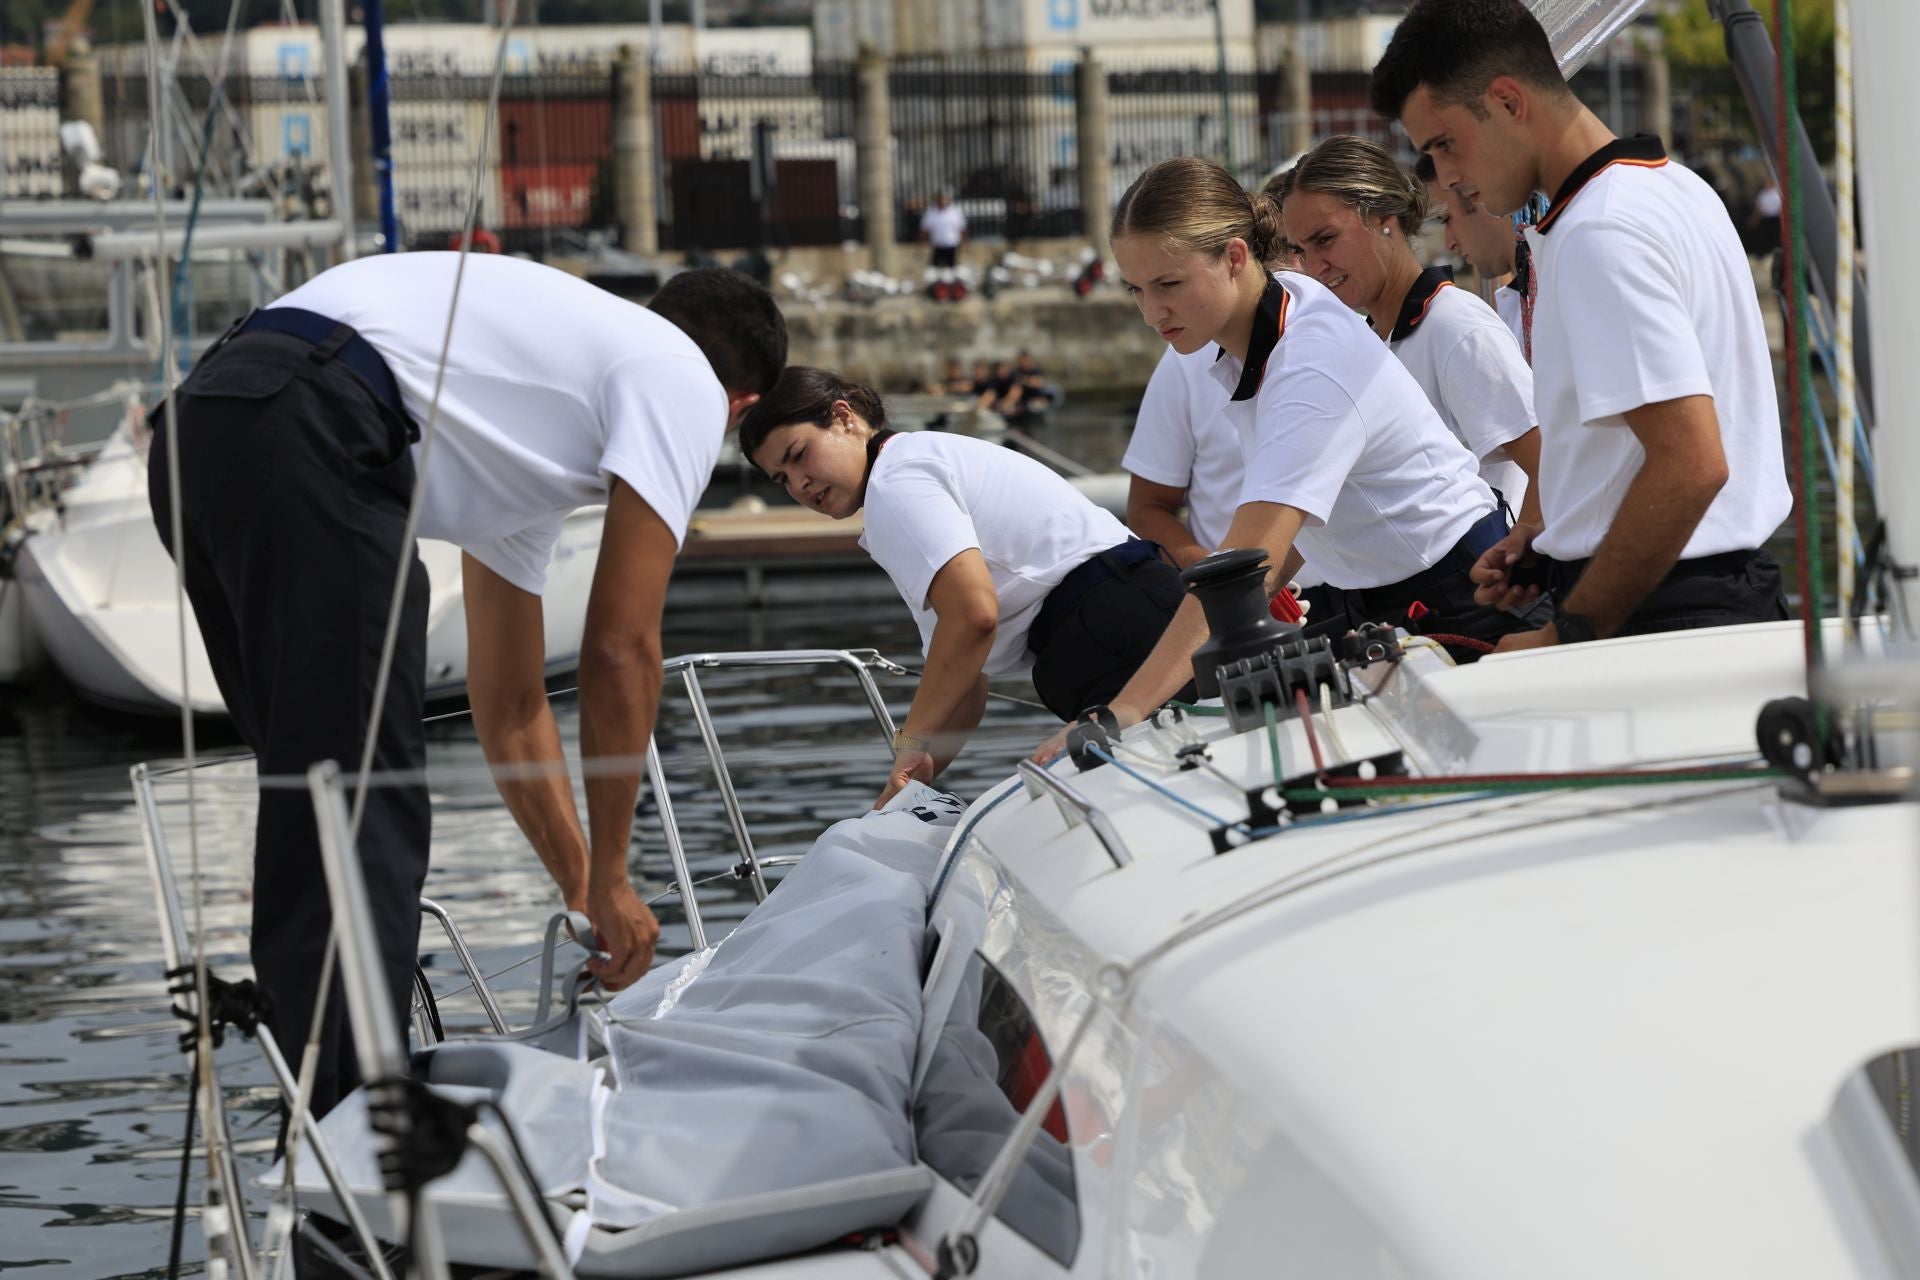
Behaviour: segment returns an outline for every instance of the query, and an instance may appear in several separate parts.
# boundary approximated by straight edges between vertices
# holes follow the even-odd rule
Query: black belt
[[[1028,630],[1027,646],[1034,654],[1043,651],[1055,630],[1075,604],[1095,587],[1111,579],[1128,577],[1125,571],[1132,566],[1156,557],[1159,552],[1157,544],[1136,537],[1094,555],[1071,571],[1049,592]]]
[[[1454,546],[1430,567],[1398,582],[1377,587],[1344,590],[1353,620],[1382,620],[1381,613],[1394,611],[1419,599],[1422,594],[1470,569],[1477,560],[1511,531],[1505,508],[1498,506],[1476,522]]]
[[[349,325],[300,308],[273,307],[255,310],[245,317],[209,351],[203,361],[234,337],[246,332],[269,331],[288,334],[314,345],[309,358],[317,365],[336,359],[353,371],[375,396],[404,418],[408,417],[395,377],[377,349]],[[417,437],[417,432],[409,421],[409,434]]]
[[[1745,549],[1677,561],[1662,581],[1671,581],[1703,576],[1731,576],[1744,573],[1755,556],[1761,554],[1760,549]],[[1542,556],[1536,572],[1543,574],[1547,587],[1557,599],[1564,599],[1591,563],[1591,557],[1569,562]]]

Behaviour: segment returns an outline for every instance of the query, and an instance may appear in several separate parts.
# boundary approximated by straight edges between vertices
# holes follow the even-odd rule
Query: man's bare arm
[[[1187,524],[1179,516],[1187,501],[1188,489],[1156,483],[1136,475],[1131,477],[1127,506],[1127,525],[1137,536],[1158,543],[1178,567],[1185,569],[1209,553],[1212,549],[1200,544]]]
[[[513,585],[470,555],[462,554],[463,593],[468,637],[468,687],[475,728],[488,763],[496,769],[496,784],[510,812],[555,881],[569,910],[586,910],[588,846],[579,819],[561,741],[544,686],[544,631],[541,599]]]
[[[1714,400],[1706,396],[1694,396],[1643,406],[1624,415],[1628,425],[1645,450],[1646,458],[1623,498],[1615,519],[1575,588],[1561,604],[1562,610],[1591,619],[1599,636],[1612,636],[1671,569],[1729,476]]]
[[[677,547],[673,531],[633,489],[618,479],[613,484],[586,619],[580,670],[581,741],[588,815],[588,913],[609,960],[590,962],[590,968],[612,990],[629,985],[647,971],[658,936],[658,921],[633,890],[628,869],[632,823],[642,760],[653,729],[662,679],[660,623],[664,598]]]

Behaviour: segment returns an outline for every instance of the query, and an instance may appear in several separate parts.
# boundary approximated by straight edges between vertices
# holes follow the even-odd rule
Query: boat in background
[[[141,714],[175,714],[183,700],[174,564],[158,537],[148,503],[145,431],[135,409],[70,486],[20,518],[21,535],[14,550],[12,587],[31,632],[16,647],[29,659],[34,644],[86,700],[111,709]],[[576,666],[605,508],[577,510],[562,527],[543,599],[549,674],[560,674]],[[418,549],[431,583],[427,640],[427,692],[430,700],[463,696],[467,666],[460,551],[453,544],[422,539]],[[186,622],[189,705],[197,715],[226,713],[190,605]]]
[[[51,440],[72,449],[102,444],[122,416],[114,388],[128,381],[158,391],[163,309],[168,306],[173,283],[157,278],[151,262],[156,208],[151,200],[0,201],[0,412],[18,411],[32,404],[52,407]],[[184,285],[183,368],[212,345],[236,318],[293,288],[325,265],[315,258],[341,238],[340,224],[328,221],[278,222],[273,201],[209,196],[200,202]],[[172,199],[165,204],[166,222],[177,229],[187,222],[192,202]],[[170,238],[176,254],[185,238],[176,229]]]

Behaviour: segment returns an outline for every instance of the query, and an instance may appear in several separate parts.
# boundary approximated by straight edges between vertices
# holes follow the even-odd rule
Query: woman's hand
[[[1070,724],[1065,724],[1037,748],[1028,758],[1034,763],[1044,767],[1056,759],[1065,751],[1068,737],[1074,726]]]
[[[922,749],[911,749],[896,754],[887,784],[871,808],[878,810],[882,808],[912,780],[930,784],[935,776],[935,761],[929,751]]]
[[[1065,752],[1070,734],[1080,721],[1076,721],[1063,726],[1038,747],[1029,757],[1032,762],[1045,767]],[[1139,723],[1147,717],[1145,712],[1123,703],[1117,702],[1108,705],[1106,709],[1113,717],[1121,731]]]

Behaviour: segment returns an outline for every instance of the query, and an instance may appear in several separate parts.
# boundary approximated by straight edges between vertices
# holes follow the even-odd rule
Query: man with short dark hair
[[[412,253],[363,258],[323,273],[249,318],[197,365],[155,435],[148,483],[157,527],[184,571],[186,586],[226,705],[265,778],[295,776],[328,758],[353,771],[372,732],[375,769],[403,780],[369,789],[357,841],[393,1009],[408,1010],[430,831],[422,719],[428,582],[413,545],[402,545],[428,416],[435,436],[421,488],[419,534],[461,546],[474,725],[508,807],[557,883],[567,908],[586,912],[606,954],[589,965],[610,990],[628,986],[648,968],[659,928],[627,872],[638,773],[623,764],[586,775],[587,824],[580,822],[546,689],[542,589],[564,518],[578,506],[607,505],[579,663],[581,748],[585,760],[631,760],[646,752],[662,678],[659,617],[671,565],[731,421],[773,384],[785,363],[786,326],[768,291],[736,273],[700,269],[671,277],[648,310],[552,268],[492,254],[468,257],[443,369],[458,254]],[[302,790],[262,784],[257,818],[251,950],[258,978],[276,1002],[271,1028],[290,1054],[308,1038],[331,917],[311,802]],[[323,1018],[312,1109],[323,1115],[359,1078],[337,982]],[[378,725],[368,726],[393,585],[404,563],[409,573],[388,690]],[[178,449],[182,543],[174,546],[167,452]]]
[[[1517,582],[1516,569],[1543,562],[1533,578],[1555,595],[1555,621],[1540,631],[1505,638],[1502,649],[1787,617],[1778,566],[1762,545],[1790,512],[1771,362],[1753,283],[1739,239],[1718,198],[1694,173],[1669,160],[1657,137],[1618,138],[1576,98],[1562,75],[1545,32],[1520,0],[1417,0],[1373,72],[1374,109],[1401,122],[1417,148],[1432,160],[1437,182],[1496,215],[1518,211],[1536,190],[1551,193],[1551,207],[1526,234],[1537,279],[1531,335],[1542,444],[1540,487],[1545,529],[1536,536],[1522,528],[1487,552],[1473,570],[1480,601],[1510,607],[1532,601],[1541,587]]]

